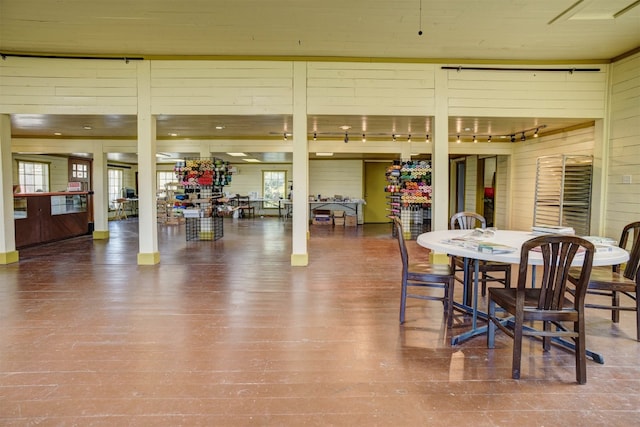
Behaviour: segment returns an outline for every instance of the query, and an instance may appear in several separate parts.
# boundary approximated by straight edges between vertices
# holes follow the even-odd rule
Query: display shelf
[[[181,201],[182,211],[185,218],[187,241],[214,241],[224,237],[223,220],[218,208],[218,202],[223,196],[223,187],[231,182],[231,169],[229,163],[216,158],[186,159],[175,166],[175,172],[184,194]]]
[[[550,225],[572,227],[577,235],[590,235],[590,223],[591,193],[593,160],[591,156],[571,155],[540,156],[537,160],[537,167],[533,226]]]
[[[388,210],[390,219],[397,218],[401,221],[405,235],[405,239],[416,239],[418,235],[431,230],[431,167],[429,163],[424,161],[411,162],[413,161],[401,162],[397,161],[386,170],[387,184],[385,191],[389,193],[388,200]],[[395,238],[395,228],[392,223],[392,234]]]

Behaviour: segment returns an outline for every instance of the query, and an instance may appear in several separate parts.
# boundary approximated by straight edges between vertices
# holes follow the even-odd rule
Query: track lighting
[[[392,138],[393,142],[396,142],[396,135],[394,134],[392,134]]]
[[[345,133],[344,139],[344,143],[348,143],[349,141],[348,133]]]
[[[288,139],[286,132],[285,132],[283,136],[284,137],[284,141],[287,141]]]
[[[478,142],[476,137],[474,134],[473,139],[473,143],[477,143]]]
[[[524,142],[525,140],[526,142],[526,137],[524,132],[522,132],[522,136],[521,136],[520,140]]]
[[[539,130],[540,129],[536,128],[534,133],[533,136],[535,138],[539,137],[538,136]]]
[[[313,134],[313,140],[316,141],[317,139],[317,134],[315,131]]]
[[[362,142],[366,142],[366,137],[364,133],[362,135]]]
[[[407,140],[407,142],[409,142],[410,144],[411,140],[411,136],[409,133]]]
[[[489,135],[487,141],[488,142],[490,143],[492,141],[492,137],[493,136]]]
[[[513,133],[510,137],[510,140],[512,143],[515,142],[515,136]]]
[[[426,136],[426,143],[429,143],[430,142],[430,138],[428,133]]]
[[[461,143],[460,135],[457,135],[456,143]]]

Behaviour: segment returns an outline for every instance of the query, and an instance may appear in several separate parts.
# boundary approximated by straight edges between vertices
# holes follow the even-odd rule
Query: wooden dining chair
[[[640,287],[640,244],[640,221],[625,225],[620,238],[619,246],[624,249],[631,246],[629,259],[621,272],[621,265],[610,267],[596,267],[592,269],[587,291],[587,299],[584,307],[591,308],[610,310],[612,322],[618,323],[620,318],[620,311],[636,311],[636,340],[640,342],[640,302],[638,298]],[[592,298],[588,295],[604,296],[610,298],[611,304],[597,303],[597,297]],[[620,305],[620,293],[634,302],[628,305]],[[575,278],[579,273],[579,269],[572,269],[571,273]]]
[[[488,348],[494,348],[496,326],[513,338],[512,378],[519,379],[521,372],[522,336],[542,337],[543,351],[549,351],[551,337],[571,338],[575,344],[576,379],[579,384],[586,383],[586,361],[584,301],[592,267],[595,248],[592,243],[580,237],[569,235],[543,235],[526,241],[521,249],[517,288],[489,288],[488,293],[488,320],[487,343]],[[543,270],[540,282],[535,288],[528,287],[529,264],[530,251],[540,252],[543,260]],[[572,263],[577,256],[582,260],[579,277],[570,279],[569,273]],[[497,316],[497,305],[514,318],[509,319]],[[565,323],[572,323],[572,327],[567,327]],[[538,326],[542,321],[542,329]]]
[[[249,196],[241,196],[240,194],[236,194],[234,201],[235,206],[240,210],[241,217],[248,218],[250,214],[252,218],[255,216],[254,206],[251,205]]]
[[[491,282],[496,282],[505,287],[509,287],[511,282],[511,264],[488,261],[479,261],[479,271],[480,275],[479,280],[481,287],[482,296],[486,296],[487,284]],[[472,230],[476,228],[486,229],[486,219],[479,213],[463,211],[453,215],[450,220],[450,229],[468,229]],[[455,279],[465,284],[465,289],[469,289],[468,285],[473,279],[473,270],[470,262],[465,263],[463,258],[451,256],[451,265],[455,272],[462,271],[463,275],[463,280]],[[467,300],[470,296],[467,292]]]
[[[402,262],[402,274],[401,291],[400,314],[399,316],[401,325],[405,322],[405,316],[406,302],[407,298],[411,298],[441,301],[444,306],[444,311],[447,321],[447,327],[451,327],[453,319],[453,303],[454,275],[449,265],[444,264],[414,263],[410,263],[401,222],[395,217],[394,222],[396,230],[396,235],[399,245]],[[442,295],[432,295],[421,293],[410,293],[408,287],[419,288],[438,288],[443,290]]]

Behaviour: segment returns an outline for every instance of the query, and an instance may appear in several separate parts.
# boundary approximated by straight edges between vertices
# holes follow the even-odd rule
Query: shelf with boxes
[[[314,225],[324,225],[345,226],[349,227],[358,225],[356,214],[346,214],[344,210],[315,209],[313,210],[312,223]]]
[[[222,217],[219,208],[223,204],[219,203],[223,198],[223,187],[231,182],[231,172],[229,163],[217,158],[199,158],[195,159],[187,159],[183,162],[177,163],[174,170],[182,188],[184,196],[181,201],[182,215],[185,219],[187,241],[209,241],[221,239],[224,234]]]
[[[430,163],[423,161],[408,161],[404,162],[396,161],[386,170],[387,185],[385,189],[387,193],[389,218],[397,218],[401,221],[405,235],[405,239],[415,239],[421,233],[430,231],[431,219],[431,174],[432,170]],[[395,234],[395,228],[392,226],[392,234]]]

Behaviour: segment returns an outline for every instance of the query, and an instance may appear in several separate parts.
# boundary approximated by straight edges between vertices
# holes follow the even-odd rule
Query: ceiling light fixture
[[[394,134],[392,134],[392,141],[395,142],[396,142],[396,135]]]
[[[83,129],[88,130],[92,130],[92,126],[88,125],[85,125],[84,124]]]
[[[335,154],[332,152],[316,152],[316,156],[321,157],[327,157],[332,156]]]
[[[534,133],[533,136],[535,138],[537,138],[539,135],[538,136],[539,130],[540,129],[536,128]]]
[[[216,131],[217,130],[221,130],[225,129],[225,126],[223,125],[219,125],[215,126]]]
[[[411,143],[411,136],[409,133],[407,140],[407,142]]]
[[[349,138],[348,133],[345,132],[344,141],[344,143],[348,143],[349,142]]]
[[[362,142],[366,142],[366,137],[364,133],[362,135]]]
[[[474,134],[473,139],[473,143],[477,143],[478,142],[476,137]]]
[[[429,143],[430,142],[430,138],[428,133],[426,136],[426,143]]]
[[[315,131],[313,134],[313,140],[316,141],[317,139],[317,135]]]
[[[457,144],[461,143],[460,135],[457,135],[456,143],[459,143]]]
[[[512,143],[515,142],[515,136],[513,133],[510,137],[510,140]]]
[[[283,137],[285,142],[286,141],[288,140],[287,133],[284,133]]]
[[[522,132],[522,136],[521,136],[520,140],[524,142],[525,140],[526,142],[526,139],[525,132]]]
[[[489,135],[487,141],[488,142],[490,143],[492,141],[492,137],[493,136]]]

